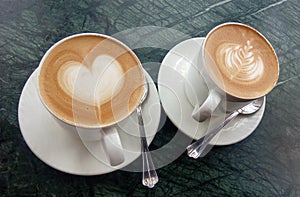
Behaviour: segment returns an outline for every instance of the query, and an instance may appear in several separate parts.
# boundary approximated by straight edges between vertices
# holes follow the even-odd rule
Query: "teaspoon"
[[[198,157],[202,157],[206,155],[212,146],[210,146],[206,148],[209,144],[209,143],[219,131],[240,114],[244,114],[247,115],[252,114],[256,112],[260,109],[264,102],[264,96],[260,98],[252,101],[248,104],[247,105],[236,110],[229,114],[225,120],[217,127],[210,132],[205,136],[196,141],[187,147],[187,152],[188,156],[197,159]]]
[[[141,141],[141,149],[143,164],[143,171],[142,184],[150,188],[153,188],[154,186],[158,181],[158,177],[152,159],[151,155],[149,151],[145,131],[142,115],[142,104],[146,98],[148,94],[149,85],[147,81],[148,80],[145,80],[144,91],[142,97],[136,110],[137,112],[139,128]]]

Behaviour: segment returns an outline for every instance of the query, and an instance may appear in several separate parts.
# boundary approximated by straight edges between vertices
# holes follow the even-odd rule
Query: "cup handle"
[[[123,150],[121,142],[120,137],[117,130],[114,126],[109,126],[111,127],[103,128],[102,127],[103,139],[102,137],[103,142],[103,146],[112,167],[120,164],[124,162],[124,157]]]
[[[211,116],[212,113],[217,107],[220,103],[222,99],[220,94],[215,90],[213,89],[214,90],[210,90],[208,96],[204,102],[201,106],[197,105],[195,106],[193,111],[192,113],[192,117],[197,121],[202,122],[204,121]]]

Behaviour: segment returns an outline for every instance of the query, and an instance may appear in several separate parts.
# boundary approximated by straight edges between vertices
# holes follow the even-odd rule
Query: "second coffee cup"
[[[185,87],[187,96],[194,107],[192,115],[194,119],[201,122],[207,119],[217,108],[221,103],[232,110],[236,106],[241,106],[254,99],[265,96],[273,89],[277,82],[279,74],[279,66],[277,57],[273,48],[267,39],[255,29],[246,25],[239,23],[224,23],[212,29],[205,38],[201,47],[200,53],[196,58],[196,64],[191,66],[188,72],[187,77],[188,84]],[[206,89],[208,89],[208,92],[199,92]],[[228,103],[232,103],[229,108]]]

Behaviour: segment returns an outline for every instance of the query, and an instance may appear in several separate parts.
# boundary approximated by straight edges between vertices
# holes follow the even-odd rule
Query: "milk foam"
[[[88,68],[87,66],[83,65],[79,62],[73,61],[69,61],[62,65],[58,73],[58,81],[61,88],[69,95],[74,99],[78,100],[85,103],[98,106],[114,97],[118,93],[122,87],[124,82],[123,73],[122,67],[119,62],[112,57],[108,55],[101,55],[96,57],[92,65],[92,68]]]
[[[218,59],[221,63],[220,65],[224,65],[225,67],[224,71],[225,71],[231,80],[242,82],[247,82],[254,81],[259,78],[263,74],[264,68],[264,64],[260,55],[255,53],[255,51],[252,51],[253,47],[248,39],[246,46],[245,45],[230,43],[224,43],[218,47],[217,51],[217,55]]]

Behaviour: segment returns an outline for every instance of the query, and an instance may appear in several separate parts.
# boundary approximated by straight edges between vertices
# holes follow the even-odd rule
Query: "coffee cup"
[[[59,41],[55,44],[46,52],[41,61],[38,68],[38,89],[41,100],[44,105],[53,116],[65,123],[76,127],[82,142],[94,140],[103,142],[103,146],[111,165],[117,165],[122,163],[124,159],[121,142],[118,132],[114,126],[130,115],[137,107],[142,97],[145,79],[143,70],[140,61],[131,49],[118,40],[106,35],[94,33],[82,33],[67,37]]]
[[[265,96],[274,88],[277,82],[279,74],[279,65],[277,56],[273,48],[268,40],[263,35],[253,28],[244,24],[231,22],[219,25],[211,30],[204,39],[198,54],[195,58],[195,64],[192,64],[187,73],[187,81],[185,87],[186,94],[190,102],[194,107],[191,117],[200,122],[204,121],[216,111],[224,113],[227,111],[232,111],[241,106],[245,105],[252,100]]]

